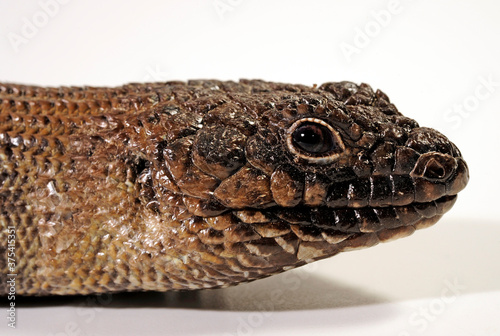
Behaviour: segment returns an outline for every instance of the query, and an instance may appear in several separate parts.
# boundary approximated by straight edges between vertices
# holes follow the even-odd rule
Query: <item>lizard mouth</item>
[[[342,241],[356,234],[385,232],[384,238],[390,238],[391,233],[410,231],[432,225],[455,204],[458,192],[464,188],[468,180],[468,170],[464,161],[460,158],[456,160],[438,153],[433,153],[429,157],[424,156],[417,164],[415,168],[420,168],[422,160],[425,169],[421,169],[425,173],[415,171],[404,179],[398,178],[404,183],[397,183],[396,176],[389,176],[392,183],[392,188],[381,188],[374,183],[375,179],[371,178],[369,183],[355,183],[351,182],[332,186],[322,204],[316,207],[305,204],[290,208],[279,207],[273,211],[275,215],[292,226],[293,231],[304,241],[315,241],[319,235],[331,243]],[[447,165],[436,162],[436,158],[442,160],[452,160],[455,164],[452,169],[442,169]],[[434,165],[431,172],[430,165]],[[439,174],[443,176],[434,177]]]
[[[392,229],[400,227],[405,227],[414,225],[437,216],[441,216],[448,211],[456,201],[457,195],[451,196],[444,196],[436,200],[428,202],[415,202],[407,205],[399,206],[370,207],[354,208],[342,208],[334,209],[326,207],[309,208],[303,207],[298,207],[291,209],[277,209],[275,213],[279,218],[290,224],[299,226],[301,230],[308,231],[307,228],[322,230],[331,230],[340,233],[346,234],[378,232],[384,229]]]
[[[386,242],[408,236],[418,229],[427,228],[435,223],[453,206],[457,199],[457,195],[447,195],[435,200],[427,202],[416,202],[401,206],[394,206],[332,209],[327,207],[307,208],[298,207],[293,209],[274,209],[273,213],[291,230],[291,235],[295,236],[298,241],[298,245],[295,249],[296,258],[304,262],[309,262],[331,256],[340,252],[370,247],[381,242]],[[254,224],[257,231],[264,237],[273,233],[268,231],[269,226],[265,224]],[[286,250],[292,248],[289,246],[291,239],[281,241],[282,248]],[[276,230],[275,226],[272,230]]]
[[[372,178],[371,188],[360,188],[362,180],[331,185],[324,197],[316,198],[320,204],[312,205],[305,202],[294,207],[272,206],[260,211],[245,210],[234,212],[240,221],[251,225],[262,238],[274,239],[284,250],[295,255],[297,259],[306,262],[331,256],[339,252],[372,246],[378,243],[394,240],[410,235],[418,229],[429,227],[438,221],[456,202],[458,192],[464,188],[468,181],[468,170],[464,161],[459,157],[452,169],[448,169],[447,162],[449,158],[435,153],[424,157],[416,165],[425,169],[415,169],[412,174],[400,180],[407,183],[398,183],[396,177],[389,178],[393,183],[393,188],[382,188],[373,183],[378,179]]]
[[[303,241],[314,241],[319,234],[326,240],[332,243],[337,243],[355,234],[389,232],[394,229],[407,228],[423,228],[433,224],[454,205],[457,197],[455,195],[442,197],[434,201],[422,203],[413,203],[401,206],[350,208],[333,209],[324,207],[314,208],[308,210],[296,208],[292,211],[277,211],[277,216],[291,225],[293,230]]]

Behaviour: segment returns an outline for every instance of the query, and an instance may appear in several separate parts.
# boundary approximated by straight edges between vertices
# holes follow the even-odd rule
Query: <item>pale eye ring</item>
[[[304,118],[293,123],[286,133],[286,140],[289,151],[296,156],[314,163],[328,163],[338,158],[340,154],[346,149],[339,134],[331,125],[321,119],[313,118]]]

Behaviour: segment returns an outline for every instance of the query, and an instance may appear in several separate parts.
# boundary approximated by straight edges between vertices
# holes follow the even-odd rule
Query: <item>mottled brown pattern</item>
[[[432,225],[453,205],[457,193],[465,187],[468,177],[467,167],[457,148],[436,130],[419,127],[414,120],[404,117],[381,91],[374,92],[367,84],[357,85],[349,82],[329,83],[314,87],[247,80],[237,82],[209,80],[126,85],[118,88],[69,87],[53,88],[6,84],[0,84],[0,292],[7,293],[7,226],[15,226],[17,293],[27,295],[73,294],[146,290],[194,289],[224,287],[261,278],[348,250],[365,247],[411,234],[417,229]],[[308,153],[296,152],[287,145],[288,130],[293,123],[306,118],[326,123],[342,141],[330,161],[311,161]]]

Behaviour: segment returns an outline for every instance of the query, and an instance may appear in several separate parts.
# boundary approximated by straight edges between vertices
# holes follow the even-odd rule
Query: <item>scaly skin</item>
[[[348,250],[365,247],[411,234],[417,229],[432,225],[451,207],[468,180],[468,169],[457,148],[437,131],[421,127],[413,120],[402,116],[381,91],[374,92],[367,84],[357,85],[349,82],[329,83],[316,87],[244,80],[238,82],[199,81],[125,85],[117,88],[46,88],[0,83],[0,293],[7,294],[7,274],[15,272],[17,295],[58,295],[147,290],[175,290],[224,287],[261,278]],[[306,119],[316,128],[320,122],[332,137],[334,151],[320,158],[298,147],[292,131]],[[15,228],[15,266],[7,264],[9,226]]]

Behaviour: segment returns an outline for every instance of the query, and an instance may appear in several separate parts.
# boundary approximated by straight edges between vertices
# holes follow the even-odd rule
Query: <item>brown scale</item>
[[[0,287],[0,293],[7,294],[7,274],[16,273],[16,292],[21,295],[59,295],[150,290],[189,290],[230,286],[275,274],[345,251],[364,248],[412,234],[415,230],[431,226],[449,210],[468,181],[468,169],[457,148],[444,136],[402,115],[382,91],[349,82],[326,83],[318,87],[251,80],[232,81],[195,80],[187,82],[131,84],[116,88],[80,87],[48,88],[0,83]],[[16,231],[15,267],[9,271],[7,260],[7,229],[11,225]]]

